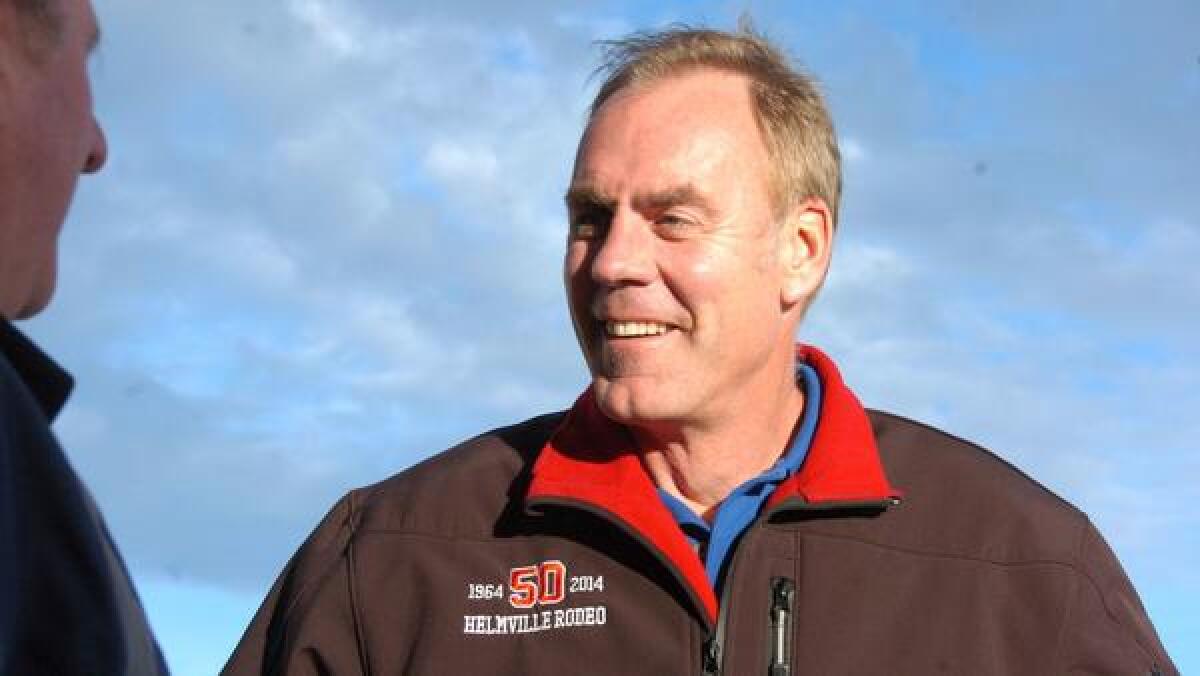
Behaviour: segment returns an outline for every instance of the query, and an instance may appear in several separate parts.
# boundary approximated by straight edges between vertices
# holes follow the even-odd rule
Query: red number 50
[[[538,564],[511,568],[509,579],[509,603],[516,608],[530,608],[536,604],[551,605],[559,603],[565,599],[566,566],[560,561],[552,560]]]

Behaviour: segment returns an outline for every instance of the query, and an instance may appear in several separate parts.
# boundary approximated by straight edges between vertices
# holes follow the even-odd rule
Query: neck
[[[631,429],[642,450],[643,464],[657,486],[680,500],[695,512],[711,522],[717,508],[734,489],[771,467],[786,452],[804,404],[803,392],[796,386],[793,372],[789,371],[779,384],[776,396],[740,398],[736,410],[727,410],[720,420],[712,422],[636,426]]]

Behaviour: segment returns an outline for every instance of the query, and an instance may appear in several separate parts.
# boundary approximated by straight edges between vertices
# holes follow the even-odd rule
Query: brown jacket
[[[587,392],[567,415],[546,415],[478,437],[374,486],[352,492],[338,503],[284,570],[228,664],[225,674],[773,674],[1023,674],[1176,674],[1131,586],[1113,555],[1087,517],[985,450],[914,422],[861,408],[826,358],[811,349],[803,354],[823,377],[821,423],[802,470],[782,484],[736,547],[719,602],[706,581],[701,564],[655,494],[625,431],[601,415]]]

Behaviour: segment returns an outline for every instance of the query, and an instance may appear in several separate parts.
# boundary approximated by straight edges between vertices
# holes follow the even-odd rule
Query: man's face
[[[567,199],[571,225],[563,272],[575,331],[591,372],[598,403],[608,416],[622,423],[641,426],[717,420],[735,402],[767,396],[792,358],[792,322],[787,320],[781,299],[782,269],[768,187],[768,160],[743,76],[702,69],[616,94],[596,112],[581,142]]]
[[[6,0],[0,3],[0,315],[11,319],[29,317],[42,309],[51,297],[55,283],[57,238],[80,172],[94,172],[103,165],[106,154],[105,139],[93,116],[87,62],[97,37],[97,24],[88,0],[55,0],[61,16],[61,32],[57,38],[29,39],[33,31],[44,30],[37,18],[25,16]]]

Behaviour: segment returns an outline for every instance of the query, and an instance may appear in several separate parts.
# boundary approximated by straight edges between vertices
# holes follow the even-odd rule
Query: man
[[[86,61],[99,38],[96,19],[88,0],[0,0],[0,674],[158,674],[167,672],[129,578],[95,504],[70,467],[49,426],[68,396],[72,379],[9,323],[35,315],[48,303],[55,285],[56,241],[80,172],[98,172],[106,158],[105,139],[93,116]]]
[[[482,435],[377,485],[352,492],[336,506],[282,573],[227,666],[228,674],[792,674],[1161,674],[1175,673],[1121,568],[1085,516],[984,450],[920,424],[862,408],[829,359],[813,347],[793,345],[793,334],[828,270],[840,189],[839,159],[832,125],[816,89],[763,40],[751,35],[674,29],[612,43],[604,81],[580,143],[567,198],[569,221],[564,274],[571,317],[593,381],[571,409]]]

